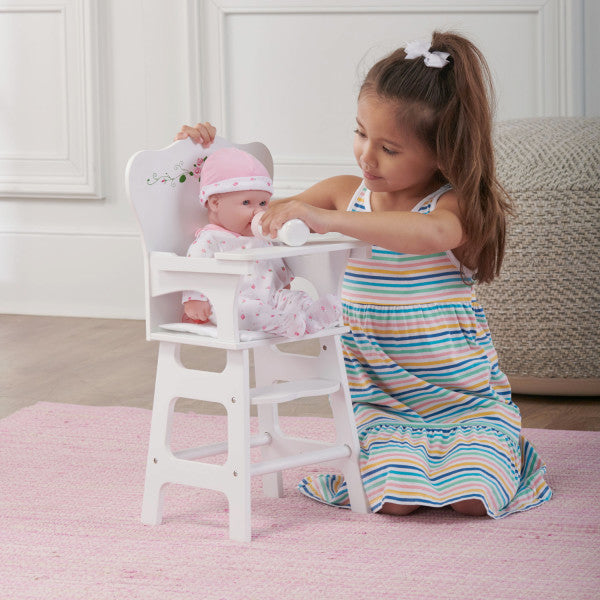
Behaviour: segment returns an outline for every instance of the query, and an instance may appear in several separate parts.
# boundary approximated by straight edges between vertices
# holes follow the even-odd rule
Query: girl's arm
[[[298,196],[273,203],[261,221],[264,230],[274,236],[283,223],[293,218],[298,218],[304,221],[310,229],[318,233],[338,232],[393,251],[414,254],[429,254],[456,249],[465,242],[456,193],[452,191],[446,193],[439,201],[435,210],[427,215],[405,211],[347,212],[347,205],[360,180],[353,177],[353,190],[343,198],[339,191],[345,183],[347,193],[351,183],[336,181],[342,178],[334,178],[316,185]],[[338,192],[328,191],[328,187],[333,185]],[[322,189],[323,195],[317,194]]]
[[[424,214],[400,211],[388,211],[365,213],[351,212],[345,213],[335,212],[330,215],[328,231],[336,231],[392,251],[420,255],[431,254],[455,249],[464,243],[463,229],[459,217],[453,211],[439,207],[430,214]]]

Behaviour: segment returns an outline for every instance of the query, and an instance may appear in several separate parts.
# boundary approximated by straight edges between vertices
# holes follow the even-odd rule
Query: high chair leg
[[[352,451],[351,457],[339,463],[339,467],[342,472],[347,485],[351,508],[353,512],[364,513],[370,512],[363,486],[359,463],[359,455],[360,449],[352,411],[348,407],[343,391],[330,395],[330,403],[336,426],[338,440],[347,443]]]
[[[228,351],[227,371],[231,386],[232,394],[226,406],[227,410],[228,430],[228,458],[224,468],[229,469],[229,484],[226,492],[229,503],[229,533],[230,539],[248,543],[251,539],[251,521],[250,422],[249,371],[249,362],[248,351]]]
[[[165,485],[153,479],[146,477],[142,507],[141,520],[143,524],[150,525],[159,525],[162,521],[164,498],[164,489]]]
[[[335,359],[337,363],[339,372],[342,373],[340,389],[329,397],[336,429],[337,440],[347,444],[352,450],[352,455],[340,463],[340,467],[344,476],[347,485],[350,503],[352,511],[360,513],[369,513],[370,509],[364,489],[360,469],[360,448],[357,430],[343,360],[343,353],[340,338],[329,341],[335,345]]]
[[[277,405],[259,405],[257,408],[260,434],[267,433],[271,435],[275,432],[279,433],[278,418],[278,409]],[[283,482],[282,471],[270,473],[262,476],[262,487],[264,496],[268,497],[279,498],[283,497]],[[278,455],[272,444],[261,447],[261,452],[262,460],[275,459]]]
[[[229,538],[236,541],[243,542],[251,542],[251,478],[249,464],[249,460],[247,466],[237,466],[231,472],[231,485],[227,494],[229,505]]]
[[[169,383],[172,376],[172,370],[179,357],[179,346],[175,344],[162,342],[159,348],[153,410],[152,415],[142,512],[142,523],[155,525],[162,523],[162,512],[165,485],[168,480],[168,470],[167,465],[170,454],[169,444],[173,413],[176,399],[170,391]]]

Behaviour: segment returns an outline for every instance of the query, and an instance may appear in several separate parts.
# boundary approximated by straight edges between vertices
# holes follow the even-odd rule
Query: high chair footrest
[[[337,391],[340,387],[340,381],[316,378],[310,379],[277,383],[271,385],[254,388],[250,390],[251,403],[255,405],[284,403],[298,398],[311,397],[331,394]]]
[[[192,460],[226,453],[228,450],[228,441],[179,451],[173,453],[176,458],[187,460]],[[271,435],[268,433],[263,433],[250,438],[250,448],[267,445],[271,443],[272,439]]]

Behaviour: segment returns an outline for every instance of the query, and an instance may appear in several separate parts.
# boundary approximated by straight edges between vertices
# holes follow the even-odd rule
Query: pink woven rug
[[[227,539],[227,504],[222,495],[174,485],[168,488],[164,524],[153,528],[139,523],[150,412],[139,408],[95,407],[41,403],[0,420],[0,599],[5,600],[44,599],[63,600],[159,600],[418,599],[520,599],[537,597],[575,600],[600,598],[600,432],[528,430],[527,434],[547,463],[554,498],[542,507],[498,521],[465,517],[448,510],[425,509],[405,518],[356,514],[309,501],[297,492],[294,486],[307,469],[285,473],[286,498],[262,499],[258,480],[254,492],[252,544],[240,544]],[[225,427],[225,418],[176,413],[176,445],[197,445],[198,440],[216,440]],[[326,439],[332,428],[328,418],[283,418],[284,428],[297,435],[309,430]]]

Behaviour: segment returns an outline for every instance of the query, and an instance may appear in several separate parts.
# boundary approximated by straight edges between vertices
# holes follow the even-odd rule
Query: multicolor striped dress
[[[402,254],[373,246],[371,259],[350,259],[345,272],[342,296],[345,323],[351,331],[343,337],[344,355],[361,448],[360,464],[363,483],[372,511],[379,511],[384,503],[439,507],[470,499],[482,500],[490,516],[497,518],[534,507],[551,498],[551,492],[544,478],[546,469],[532,445],[521,436],[520,412],[512,401],[509,383],[499,366],[484,313],[474,297],[472,273],[463,268],[451,251],[425,255]],[[348,495],[342,475],[322,475],[306,477],[298,487],[307,496],[332,505],[348,506]],[[348,211],[370,211],[370,191],[362,184],[351,200]],[[420,202],[412,211],[425,214],[434,210],[439,197],[450,188],[446,185]]]

